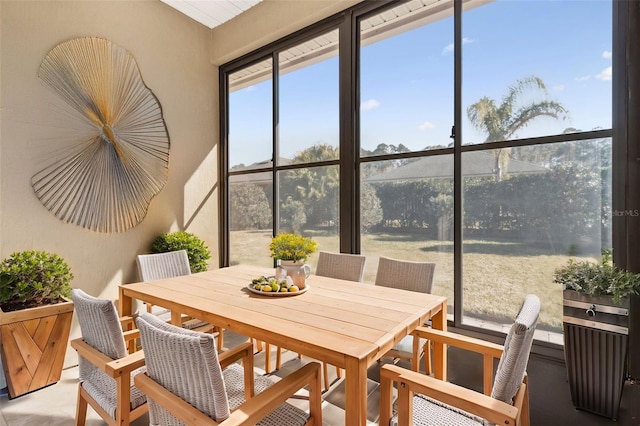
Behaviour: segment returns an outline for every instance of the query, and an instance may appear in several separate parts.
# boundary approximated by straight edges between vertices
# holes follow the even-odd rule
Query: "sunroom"
[[[528,370],[531,424],[611,424],[612,418],[573,407],[565,355],[562,286],[554,281],[556,271],[572,260],[598,262],[609,250],[617,267],[639,273],[640,143],[637,36],[640,5],[627,1],[324,0],[201,1],[0,1],[1,34],[0,247],[2,258],[21,250],[44,250],[62,255],[73,271],[72,287],[114,302],[121,297],[120,286],[139,282],[135,256],[149,253],[158,234],[184,230],[201,238],[210,250],[209,271],[241,266],[270,269],[276,266],[268,248],[274,234],[296,233],[316,240],[318,251],[364,255],[363,292],[375,284],[381,257],[436,264],[430,293],[446,298],[447,330],[502,345],[526,294],[537,294],[542,306],[534,335]],[[78,117],[38,73],[45,56],[64,41],[97,37],[128,51],[159,106],[167,135],[166,177],[136,219],[121,227],[95,227],[98,207],[87,201],[76,216],[45,202],[36,178],[86,135]],[[0,424],[70,424],[75,416],[78,357],[70,346],[65,356],[63,381],[14,399],[3,395]],[[640,374],[640,309],[637,298],[630,299],[629,342],[617,425],[640,425],[638,378]],[[448,380],[482,390],[482,361],[449,348]],[[331,384],[323,394],[324,424],[343,424],[345,381],[329,368]],[[370,369],[367,423],[378,424],[379,364]],[[100,193],[101,186],[80,173],[73,193]],[[218,13],[236,15],[222,24],[204,20],[210,2]],[[292,346],[282,348],[285,367],[304,363]],[[307,260],[313,275],[320,255],[314,251]],[[264,350],[256,355],[256,365],[268,370]],[[78,321],[73,319],[70,340],[81,336]],[[227,328],[228,343],[244,337]]]

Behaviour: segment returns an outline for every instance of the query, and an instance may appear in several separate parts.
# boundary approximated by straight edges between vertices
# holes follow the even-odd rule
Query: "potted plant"
[[[300,289],[304,289],[306,285],[306,280],[310,273],[310,268],[305,263],[309,255],[317,250],[317,242],[307,237],[292,233],[282,233],[273,237],[269,247],[272,257],[276,263],[278,268],[275,275],[280,276],[284,270],[288,276],[291,276],[294,282]]]
[[[7,384],[10,399],[55,383],[60,380],[73,314],[73,302],[69,299],[71,290],[70,283],[73,277],[68,265],[59,255],[42,251],[29,250],[14,253],[2,261],[0,268],[0,348],[4,373]]]
[[[640,294],[640,274],[632,273],[616,267],[612,262],[611,252],[605,250],[599,263],[583,261],[578,263],[572,259],[564,266],[555,271],[555,282],[563,285],[563,318],[565,358],[573,403],[577,408],[616,419],[626,374],[629,339],[638,339],[640,336],[629,336],[630,298]],[[600,356],[606,352],[608,356]]]
[[[160,235],[153,241],[151,249],[152,253],[162,253],[180,250],[186,250],[189,261],[191,272],[194,273],[206,271],[208,267],[207,261],[212,257],[209,249],[201,239],[192,233],[181,231],[174,232],[166,233]]]

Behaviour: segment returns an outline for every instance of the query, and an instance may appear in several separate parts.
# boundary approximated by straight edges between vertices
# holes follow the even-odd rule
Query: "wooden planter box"
[[[11,399],[58,382],[60,378],[69,336],[73,311],[73,301],[66,301],[61,303],[11,312],[4,312],[0,309],[0,350],[5,377]]]

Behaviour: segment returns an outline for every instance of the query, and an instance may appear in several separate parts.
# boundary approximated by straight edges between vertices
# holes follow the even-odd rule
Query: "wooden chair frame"
[[[498,425],[511,426],[529,426],[529,410],[528,379],[526,375],[515,396],[513,406],[490,396],[493,384],[493,371],[494,361],[500,358],[504,348],[500,345],[465,336],[419,326],[412,334],[417,337],[421,337],[431,341],[453,346],[483,355],[483,393],[478,392],[391,364],[384,365],[381,370],[380,424],[388,424],[392,416],[392,398],[393,382],[397,383],[398,395],[398,426],[413,425],[413,394],[418,393],[478,416]]]
[[[245,389],[245,402],[230,414],[229,418],[219,423],[209,417],[184,400],[169,391],[146,374],[138,374],[134,379],[135,385],[169,412],[187,424],[192,426],[209,425],[254,425],[273,410],[305,386],[309,385],[309,419],[306,426],[322,426],[322,419],[320,373],[320,364],[313,362],[308,364],[286,377],[258,395],[254,396],[253,359],[253,345],[250,341],[218,355],[222,369],[241,359],[244,371]]]

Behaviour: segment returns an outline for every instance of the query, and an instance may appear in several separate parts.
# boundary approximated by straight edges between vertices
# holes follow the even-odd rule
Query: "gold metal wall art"
[[[80,115],[82,120],[92,128],[90,137],[78,135],[69,149],[61,149],[47,161],[46,166],[32,177],[32,185],[36,195],[47,209],[64,222],[71,223],[94,231],[110,233],[127,231],[141,222],[146,215],[151,199],[160,192],[167,180],[170,142],[159,101],[144,83],[134,57],[125,49],[103,38],[86,37],[69,40],[58,45],[46,55],[39,68],[38,77]]]

